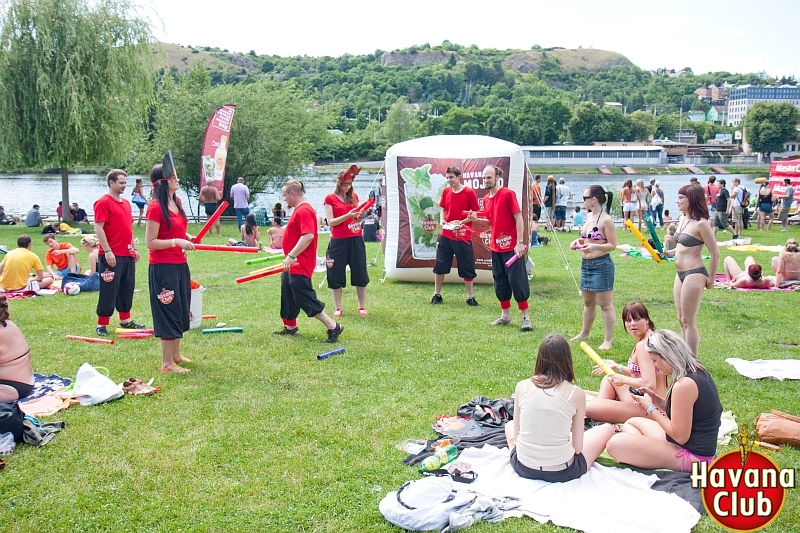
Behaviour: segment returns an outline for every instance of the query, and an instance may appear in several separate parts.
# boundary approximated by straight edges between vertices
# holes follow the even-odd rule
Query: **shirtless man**
[[[204,206],[206,215],[210,218],[215,213],[222,198],[220,191],[212,185],[207,184],[200,190],[199,197],[199,203]],[[221,224],[218,218],[214,223],[212,229],[216,229],[217,236],[221,236]]]

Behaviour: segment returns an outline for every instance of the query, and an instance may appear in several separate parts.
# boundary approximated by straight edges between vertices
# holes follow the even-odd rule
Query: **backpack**
[[[389,492],[379,503],[379,512],[391,523],[408,531],[418,531],[441,530],[448,526],[450,513],[459,508],[471,504],[478,495],[459,486],[454,485],[450,477],[427,477],[413,481],[406,482],[398,491]]]
[[[746,188],[742,188],[743,194],[743,199],[741,203],[742,207],[747,207],[750,205],[751,193]]]

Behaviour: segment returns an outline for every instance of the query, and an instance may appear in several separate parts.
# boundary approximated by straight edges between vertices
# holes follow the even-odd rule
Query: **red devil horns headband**
[[[353,181],[357,174],[360,172],[361,168],[355,165],[351,165],[347,170],[340,172],[337,178],[337,182]]]

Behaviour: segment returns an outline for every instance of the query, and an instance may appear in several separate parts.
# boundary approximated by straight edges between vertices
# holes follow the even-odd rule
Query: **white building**
[[[555,165],[560,166],[577,165],[586,166],[590,165],[594,166],[667,165],[667,153],[661,146],[646,145],[630,146],[623,145],[603,146],[579,146],[575,145],[559,146],[520,146],[529,165],[536,166],[544,166]]]
[[[800,110],[800,87],[787,85],[777,86],[761,86],[743,85],[731,89],[728,101],[728,109],[727,126],[739,126],[749,110],[755,103],[762,102],[774,102],[778,103],[787,102],[792,104]]]

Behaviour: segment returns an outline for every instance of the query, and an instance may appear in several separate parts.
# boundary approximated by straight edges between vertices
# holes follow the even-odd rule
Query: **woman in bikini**
[[[256,223],[255,214],[247,214],[245,220],[245,224],[240,227],[240,236],[241,240],[228,239],[228,244],[232,246],[260,247],[260,229]]]
[[[757,222],[757,227],[759,231],[763,231],[765,229],[769,230],[771,229],[773,214],[773,194],[768,182],[762,183],[757,196],[758,217]],[[770,217],[769,226],[768,228],[767,226],[766,216]]]
[[[623,208],[623,231],[628,231],[627,227],[624,223],[625,220],[631,220],[633,223],[633,215],[636,213],[638,205],[638,199],[634,198],[632,180],[629,179],[625,181],[621,190],[621,200]]]
[[[613,332],[615,325],[615,310],[613,304],[613,290],[615,267],[609,253],[617,248],[616,229],[611,216],[603,210],[603,204],[606,203],[606,212],[610,209],[614,193],[606,192],[600,185],[593,185],[585,190],[583,198],[587,213],[586,220],[580,234],[580,238],[571,243],[571,248],[582,252],[581,279],[581,291],[584,301],[583,319],[581,332],[570,340],[576,341],[589,338],[589,334],[595,318],[597,305],[601,307],[604,329],[604,341],[599,347],[600,351],[611,349]]]
[[[7,298],[0,294],[0,402],[13,401],[29,396],[34,388],[34,378],[29,345],[22,332],[9,318]]]
[[[611,437],[607,445],[607,452],[619,462],[646,469],[666,468],[674,471],[689,472],[693,462],[712,462],[716,453],[718,433],[722,408],[714,381],[686,343],[674,332],[667,330],[657,330],[651,334],[646,344],[646,350],[656,368],[664,375],[671,375],[671,385],[663,397],[645,386],[638,390],[643,393],[639,400],[646,413],[644,417],[636,417],[629,420],[622,426],[622,432]]]
[[[143,194],[143,184],[141,178],[136,178],[135,185],[132,191],[132,202],[139,208],[139,212],[137,225],[142,227],[142,218],[144,213],[144,209],[147,205],[147,201]]]
[[[740,268],[736,261],[733,257],[728,256],[723,260],[723,265],[728,285],[735,288],[762,289],[768,289],[775,286],[775,277],[763,276],[762,267],[756,263],[752,256],[748,256],[745,260],[744,265],[744,269]]]
[[[626,329],[636,340],[636,344],[626,365],[621,365],[611,360],[606,360],[606,364],[619,373],[607,376],[602,380],[597,398],[589,402],[586,407],[586,415],[596,421],[616,423],[622,423],[633,417],[645,415],[645,409],[639,402],[637,397],[631,393],[629,387],[636,389],[646,387],[662,397],[666,394],[667,386],[666,376],[658,372],[646,352],[646,343],[655,327],[644,304],[637,302],[628,302],[623,309],[622,316]],[[594,375],[603,375],[603,369],[596,365],[593,369]]]
[[[585,474],[602,451],[616,429],[612,424],[604,424],[584,432],[585,392],[572,383],[575,379],[572,356],[569,344],[561,335],[551,334],[544,338],[539,347],[533,376],[518,383],[516,387],[513,420],[505,426],[506,439],[510,450],[510,463],[515,472],[522,477],[550,482],[566,482],[580,477]]]
[[[772,259],[772,268],[775,273],[776,286],[779,288],[784,281],[789,281],[800,280],[800,250],[797,239],[791,238],[786,241],[784,250],[780,252],[778,256]]]
[[[696,322],[704,288],[712,289],[714,285],[714,278],[719,262],[719,253],[711,226],[708,221],[708,212],[702,187],[695,185],[685,185],[678,190],[677,205],[682,214],[678,223],[678,228],[675,238],[676,242],[675,257],[676,274],[673,291],[675,304],[684,339],[694,354],[698,353],[700,340]],[[708,271],[703,263],[702,252],[704,244],[711,256]]]

